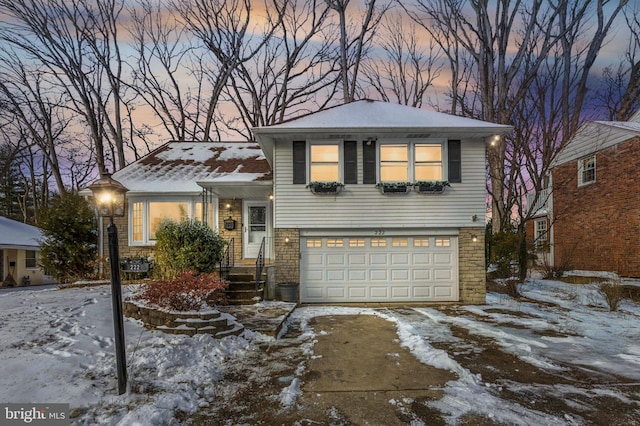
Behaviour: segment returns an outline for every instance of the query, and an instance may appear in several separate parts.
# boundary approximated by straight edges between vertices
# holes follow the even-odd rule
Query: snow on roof
[[[459,129],[463,128],[474,129],[490,129],[504,133],[512,129],[511,126],[497,124],[409,106],[379,101],[367,100],[360,100],[299,117],[279,124],[252,129],[260,133],[273,133],[278,130],[343,129],[392,129],[396,128],[407,129]]]
[[[144,157],[113,174],[113,178],[119,181],[132,192],[157,192],[161,193],[186,192],[200,193],[202,189],[196,182],[247,182],[272,180],[271,169],[260,147],[252,142],[169,142]]]
[[[0,248],[15,248],[28,249],[38,249],[40,245],[39,240],[43,238],[43,233],[39,228],[4,217],[0,216]]]
[[[595,123],[616,128],[627,131],[640,133],[640,122],[634,122],[630,121],[626,122],[618,121],[595,121]]]

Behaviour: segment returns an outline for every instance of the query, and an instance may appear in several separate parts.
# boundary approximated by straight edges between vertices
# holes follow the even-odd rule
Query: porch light
[[[118,380],[118,391],[120,395],[126,392],[127,380],[125,345],[125,337],[123,322],[122,296],[120,274],[117,230],[113,217],[121,217],[125,215],[125,195],[128,189],[119,182],[111,178],[111,174],[105,173],[87,188],[92,191],[99,217],[108,217],[110,221],[107,227],[111,282],[113,317],[116,357],[116,364]]]
[[[116,180],[112,178],[110,173],[103,173],[100,178],[87,187],[92,191],[98,212],[98,216],[111,218],[116,217],[121,217],[125,215],[125,193],[128,191],[126,187]]]
[[[495,146],[500,140],[500,135],[495,135],[491,137],[490,144],[491,146]]]
[[[472,242],[476,243],[478,240],[478,239],[477,235],[473,234],[472,237]]]

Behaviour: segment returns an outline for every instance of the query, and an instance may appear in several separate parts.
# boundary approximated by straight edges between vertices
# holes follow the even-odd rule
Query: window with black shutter
[[[357,173],[358,169],[357,164],[357,145],[356,141],[344,141],[344,171],[343,175],[345,184],[357,184]]]
[[[293,184],[306,184],[306,142],[304,141],[293,141]]]
[[[448,140],[448,181],[452,183],[457,183],[461,182],[461,140]]]

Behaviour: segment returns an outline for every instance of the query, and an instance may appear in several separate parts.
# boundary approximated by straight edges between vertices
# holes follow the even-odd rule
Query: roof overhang
[[[270,181],[233,182],[197,182],[198,185],[220,198],[227,199],[266,199],[272,194],[273,188],[273,183]]]

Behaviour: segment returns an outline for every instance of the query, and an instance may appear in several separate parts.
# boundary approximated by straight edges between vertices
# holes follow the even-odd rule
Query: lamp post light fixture
[[[99,217],[107,217],[111,220],[107,226],[112,296],[113,318],[115,338],[116,361],[119,396],[126,392],[127,378],[124,329],[123,319],[122,296],[120,274],[117,229],[112,218],[125,216],[125,195],[128,189],[119,182],[111,178],[111,174],[103,173],[100,178],[87,187],[93,194]]]

